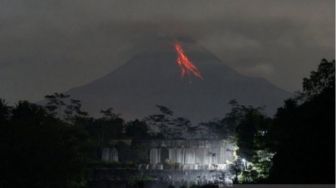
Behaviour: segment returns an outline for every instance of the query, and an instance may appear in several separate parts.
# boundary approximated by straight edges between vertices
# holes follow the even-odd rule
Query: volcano
[[[235,99],[241,104],[259,106],[265,106],[265,112],[269,115],[273,115],[277,107],[281,106],[283,100],[289,97],[291,94],[273,85],[263,78],[250,77],[242,75],[230,68],[223,62],[210,52],[199,46],[189,42],[180,44],[191,61],[198,69],[202,75],[202,79],[192,75],[181,77],[181,71],[179,66],[176,62],[178,55],[174,47],[174,42],[147,48],[136,54],[120,67],[105,76],[86,85],[71,89],[67,93],[73,97],[81,100],[84,108],[92,115],[96,115],[101,109],[112,107],[116,112],[120,112],[122,117],[127,119],[142,118],[150,114],[157,112],[156,105],[163,105],[168,107],[174,111],[176,115],[185,117],[197,122],[222,117],[230,110],[229,101]]]

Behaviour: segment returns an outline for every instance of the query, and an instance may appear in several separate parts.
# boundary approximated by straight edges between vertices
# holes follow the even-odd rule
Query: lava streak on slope
[[[181,70],[181,76],[183,77],[187,75],[193,74],[195,76],[200,79],[203,79],[203,77],[201,73],[195,65],[193,64],[192,63],[186,55],[181,45],[177,42],[176,41],[175,46],[174,46],[178,56],[177,57],[177,63]]]

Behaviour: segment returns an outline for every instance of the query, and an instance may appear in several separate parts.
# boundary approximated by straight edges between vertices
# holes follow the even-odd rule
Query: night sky
[[[44,95],[57,91],[61,92],[85,84],[103,76],[124,63],[134,55],[141,47],[161,36],[188,36],[215,54],[226,64],[243,74],[265,78],[277,86],[291,92],[299,90],[304,76],[308,76],[311,70],[315,70],[322,58],[334,59],[335,24],[334,20],[335,6],[333,0],[229,0],[190,1],[172,0],[167,1],[153,0],[139,1],[123,0],[117,1],[104,0],[0,0],[0,96],[11,103],[21,99],[40,101]]]

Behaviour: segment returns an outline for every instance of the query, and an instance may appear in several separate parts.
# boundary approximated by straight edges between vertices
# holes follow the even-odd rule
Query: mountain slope
[[[177,114],[191,119],[195,121],[207,120],[216,117],[222,117],[230,110],[228,104],[229,100],[236,99],[242,104],[265,106],[267,114],[273,114],[285,98],[290,97],[289,93],[276,87],[264,79],[260,78],[254,78],[241,75],[228,67],[217,58],[209,52],[199,47],[185,45],[187,47],[186,52],[193,62],[200,70],[204,78],[203,81],[197,78],[192,76],[182,78],[176,60],[176,53],[171,45],[164,46],[166,47],[148,49],[136,55],[125,64],[109,74],[86,85],[72,89],[66,93],[82,100],[85,109],[94,115],[102,108],[112,107],[126,118],[141,118],[156,111],[155,104],[165,105],[172,109]]]

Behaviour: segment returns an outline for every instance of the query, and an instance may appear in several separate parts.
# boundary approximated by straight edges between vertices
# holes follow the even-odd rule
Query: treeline
[[[335,61],[328,61],[324,58],[319,65],[317,71],[312,71],[309,78],[303,78],[303,90],[293,97],[284,101],[284,106],[279,108],[273,118],[268,118],[259,113],[258,108],[247,108],[243,106],[234,107],[231,113],[235,114],[232,119],[237,122],[236,130],[237,142],[239,148],[238,152],[239,156],[253,163],[249,168],[242,169],[237,164],[233,171],[241,174],[240,179],[235,181],[242,183],[265,183],[308,184],[335,184]]]
[[[278,109],[276,115],[272,118],[265,115],[262,108],[242,105],[234,100],[230,101],[231,111],[224,118],[193,125],[188,119],[181,117],[176,117],[172,110],[164,106],[157,105],[159,112],[140,119],[126,121],[111,108],[102,110],[101,117],[91,117],[82,109],[81,102],[65,94],[57,93],[46,96],[46,105],[39,105],[24,101],[20,101],[14,106],[8,106],[4,100],[0,100],[0,147],[2,151],[0,157],[0,187],[41,187],[45,188],[68,187],[88,187],[88,171],[99,157],[100,149],[108,144],[111,139],[177,139],[200,138],[219,138],[232,139],[237,143],[239,159],[232,166],[232,173],[236,174],[235,183],[335,183],[335,177],[335,139],[335,76],[335,61],[328,61],[323,59],[316,71],[311,72],[310,77],[303,80],[303,90],[294,97],[285,101],[284,106]],[[251,164],[243,167],[247,163]]]

